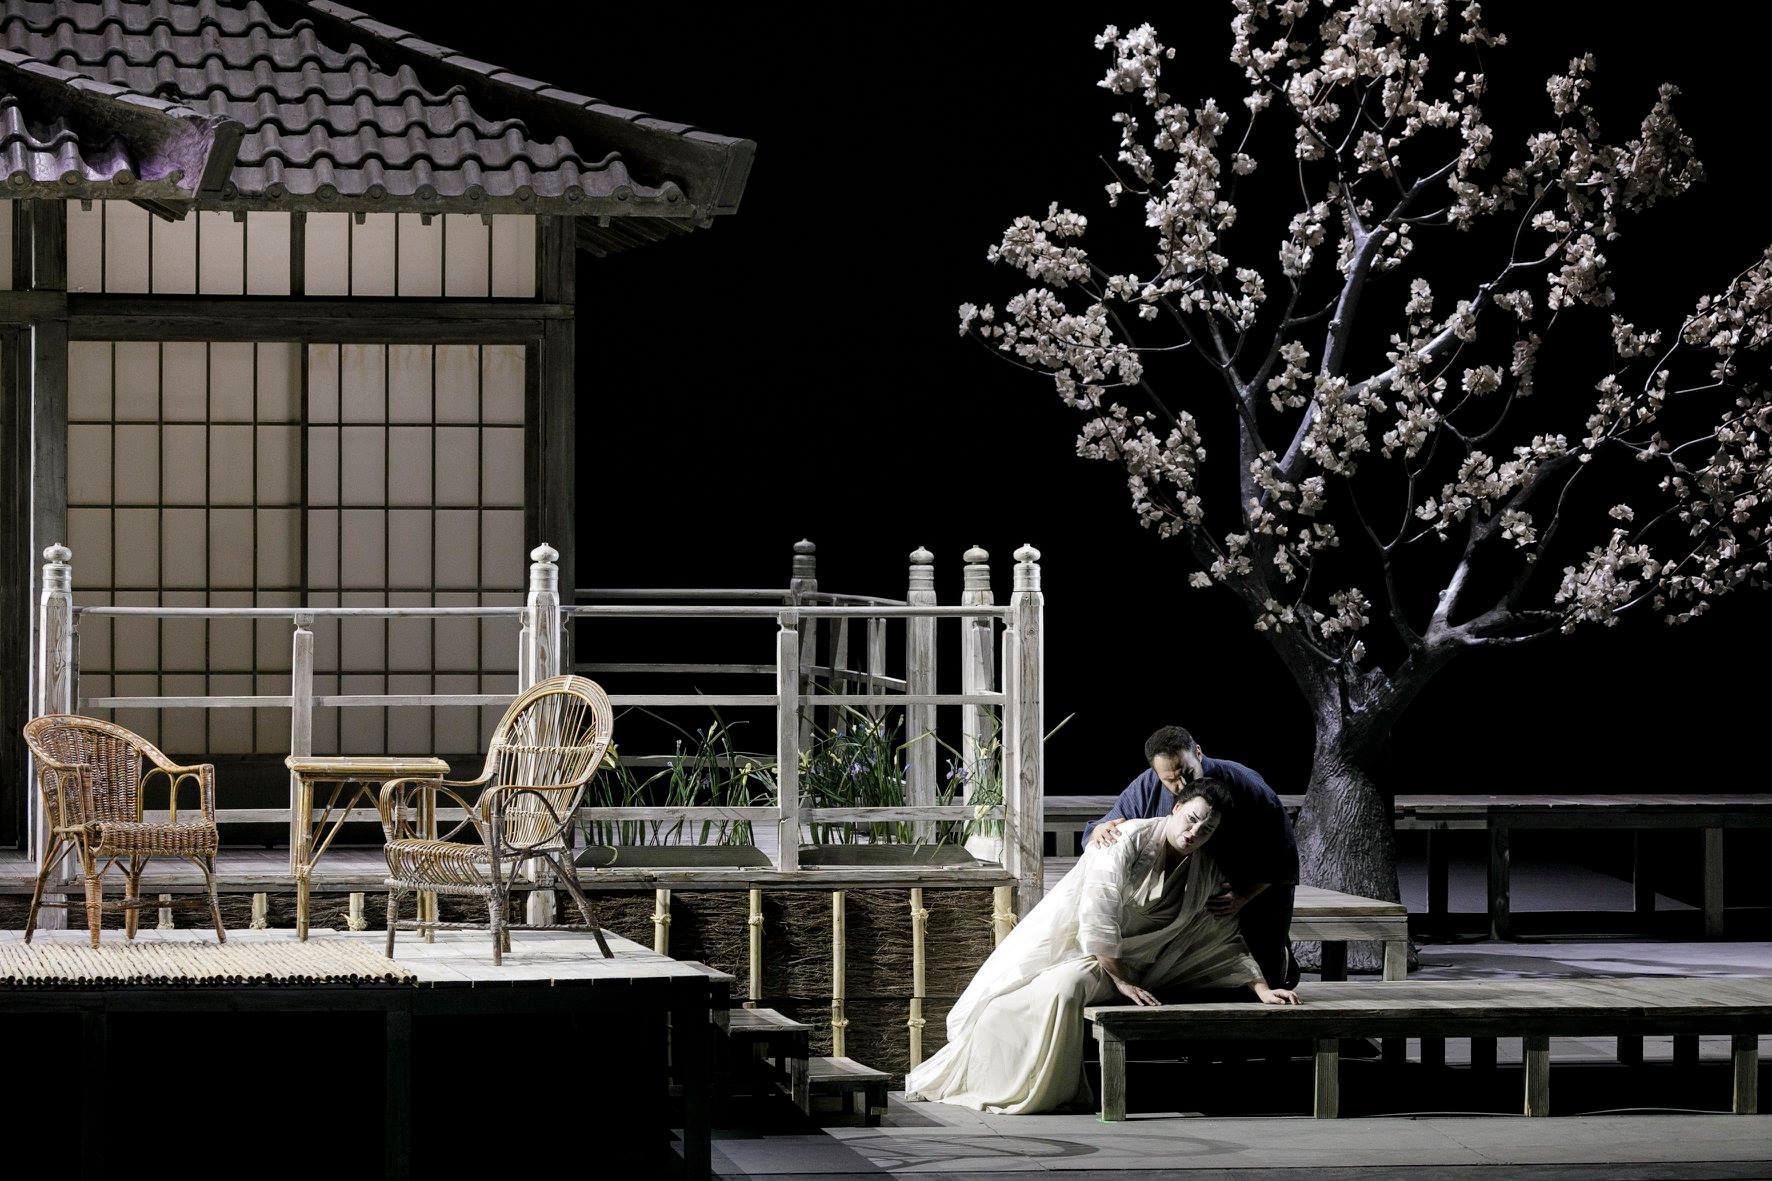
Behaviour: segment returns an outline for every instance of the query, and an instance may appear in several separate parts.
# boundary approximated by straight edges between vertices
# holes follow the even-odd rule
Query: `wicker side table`
[[[354,756],[304,757],[290,756],[285,762],[291,773],[290,837],[291,870],[297,889],[297,939],[307,939],[311,872],[359,802],[374,808],[381,785],[392,778],[433,777],[440,781],[449,771],[446,761],[431,757]],[[435,799],[427,790],[421,822],[427,835],[436,835]],[[331,786],[319,817],[314,816],[317,787]],[[421,913],[435,907],[434,894],[419,897]]]

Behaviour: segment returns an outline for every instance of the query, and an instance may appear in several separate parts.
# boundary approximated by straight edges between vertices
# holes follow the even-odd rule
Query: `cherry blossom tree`
[[[1492,82],[1484,63],[1506,53],[1477,4],[1440,0],[1234,0],[1230,60],[1245,84],[1237,102],[1171,97],[1163,73],[1175,54],[1149,25],[1096,38],[1112,60],[1100,85],[1122,99],[1106,215],[1130,224],[1099,246],[1085,216],[1054,205],[1044,217],[1017,217],[988,256],[1032,283],[1000,305],[961,305],[959,331],[1042,377],[1082,416],[1078,453],[1122,465],[1138,519],[1191,555],[1190,585],[1234,594],[1307,699],[1316,727],[1314,764],[1298,828],[1307,884],[1398,899],[1390,812],[1374,778],[1395,723],[1432,678],[1457,659],[1643,613],[1690,621],[1723,593],[1768,583],[1772,410],[1761,375],[1772,324],[1772,251],[1754,262],[1667,330],[1639,328],[1618,315],[1608,252],[1632,218],[1700,181],[1701,169],[1666,84],[1631,136],[1606,139],[1593,103],[1595,61],[1584,55],[1546,82],[1543,127],[1504,147],[1484,111]],[[1133,267],[1109,257],[1111,242],[1136,241]]]

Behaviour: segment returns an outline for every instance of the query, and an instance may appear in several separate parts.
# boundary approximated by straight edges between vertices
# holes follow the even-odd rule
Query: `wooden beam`
[[[127,295],[74,293],[66,297],[69,338],[88,340],[194,340],[207,341],[284,340],[340,342],[520,343],[541,338],[546,323],[572,323],[571,304],[511,300],[384,298],[307,298],[284,296]]]
[[[546,320],[526,353],[525,501],[525,547],[545,541],[557,550],[562,604],[572,604],[576,586],[576,410],[575,327],[571,317],[576,288],[576,258],[569,220],[544,216],[537,221],[537,292],[544,304],[566,309],[566,316]],[[571,667],[570,651],[562,667]]]

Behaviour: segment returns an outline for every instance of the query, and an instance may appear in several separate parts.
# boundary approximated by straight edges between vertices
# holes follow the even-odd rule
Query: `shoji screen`
[[[524,351],[521,346],[352,345],[273,343],[75,342],[70,346],[69,519],[80,602],[152,605],[468,605],[521,603],[525,565],[523,539]],[[81,629],[82,692],[87,696],[287,693],[290,627],[284,621],[89,620]],[[316,626],[317,692],[513,692],[516,623],[452,619],[325,621]],[[473,753],[492,721],[470,709],[320,710],[316,716],[316,752]],[[117,717],[177,755],[287,752],[287,710],[165,710]]]

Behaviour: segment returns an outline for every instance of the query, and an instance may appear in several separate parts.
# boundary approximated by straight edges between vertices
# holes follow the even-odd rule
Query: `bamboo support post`
[[[172,895],[163,893],[158,896],[159,907],[157,911],[156,929],[163,930],[170,930],[175,929],[172,908]]]
[[[365,913],[365,894],[361,892],[351,892],[348,897],[347,922],[347,927],[351,932],[367,930],[367,921]]]
[[[563,620],[559,583],[558,550],[543,542],[531,551],[524,625],[520,632],[518,692],[561,673]],[[546,887],[551,884],[551,875],[538,860],[532,860],[525,870],[525,877],[539,887],[528,892],[525,917],[531,925],[546,925],[555,921],[556,899],[554,891]]]
[[[807,538],[794,543],[789,588],[790,601],[797,606],[803,603],[806,596],[817,590],[816,563],[816,545]],[[808,694],[814,691],[817,641],[817,624],[815,619],[808,618],[799,621],[798,673],[793,686],[795,695]],[[812,744],[813,710],[804,710],[798,716],[800,749],[809,749]]]
[[[934,737],[937,724],[937,708],[932,705],[907,705],[904,739],[906,743],[906,804],[913,806],[927,806],[937,804],[937,751]],[[906,620],[906,692],[911,695],[937,693],[936,620],[932,617],[913,617]],[[920,545],[910,556],[907,603],[912,606],[936,606],[934,554]],[[917,843],[933,843],[936,828],[931,821],[916,822],[912,832]]]
[[[846,1057],[846,1029],[849,1022],[845,1014],[846,984],[846,892],[839,890],[832,894],[832,1000],[831,1004],[832,1056]]]
[[[1004,756],[1005,867],[1016,879],[1016,914],[1025,916],[1039,901],[1043,892],[1043,749],[1044,721],[1043,598],[1038,550],[1026,544],[1016,550],[1009,632],[1005,636],[1003,681],[1009,700]]]
[[[755,1008],[763,995],[763,962],[764,926],[762,890],[753,886],[749,891],[747,924],[748,932],[748,958],[749,966],[746,1007]]]
[[[993,935],[993,946],[1000,944],[1009,934],[1016,922],[1016,915],[1014,907],[1014,886],[998,886],[993,889],[992,931]]]
[[[799,810],[800,711],[798,702],[800,643],[797,612],[788,609],[780,614],[777,638],[777,729],[778,845],[777,868],[784,871],[798,870],[800,835]]]
[[[73,712],[77,698],[76,626],[71,585],[71,549],[56,543],[44,549],[37,632],[36,691],[31,716]],[[39,789],[29,792],[30,804],[27,810],[29,845],[39,866],[48,855],[51,836],[47,805]],[[67,911],[57,904],[67,902],[66,894],[46,894],[38,922],[43,929],[64,929],[67,924]],[[66,858],[60,878],[64,882],[73,881],[74,859]],[[34,763],[26,782],[37,784]]]
[[[259,930],[267,929],[269,925],[268,916],[268,893],[254,893],[251,897],[251,910],[250,929]]]
[[[910,910],[912,926],[912,990],[908,1023],[909,1037],[909,1067],[914,1068],[923,1061],[923,1029],[925,1025],[923,1006],[926,990],[926,939],[928,912],[924,905],[924,893],[922,888],[911,888],[910,893]]]
[[[658,888],[655,892],[655,909],[652,919],[654,930],[654,938],[653,949],[657,955],[669,955],[669,934],[671,922],[671,890]]]

